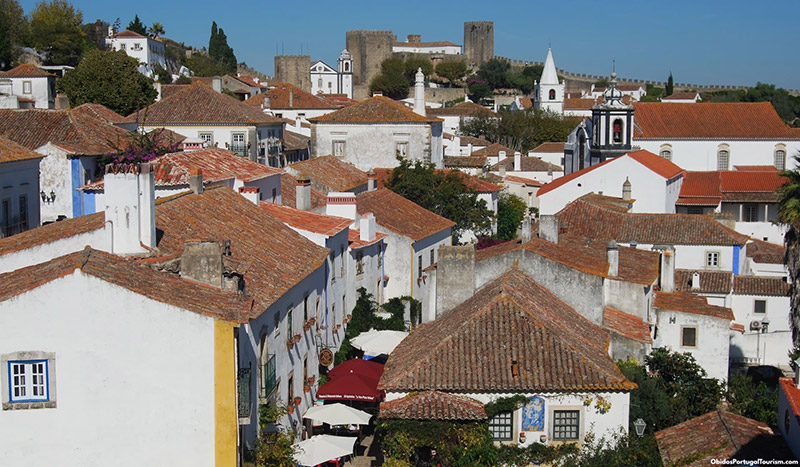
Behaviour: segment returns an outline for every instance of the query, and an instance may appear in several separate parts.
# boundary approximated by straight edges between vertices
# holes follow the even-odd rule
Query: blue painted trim
[[[70,160],[71,164],[71,187],[72,209],[72,217],[78,217],[82,215],[81,202],[81,192],[76,189],[81,186],[82,176],[82,165],[79,158],[74,158]]]
[[[92,192],[82,192],[83,210],[83,215],[96,213],[96,198],[95,200],[96,193]]]
[[[31,360],[23,361],[16,360],[12,361],[8,361],[8,368],[7,368],[9,399],[9,403],[47,402],[50,401],[49,386],[50,373],[49,370],[49,360]],[[46,395],[44,399],[27,399],[23,400],[19,399],[13,399],[12,386],[13,388],[13,375],[11,369],[11,364],[32,364],[35,363],[45,363],[45,387]]]
[[[742,246],[736,245],[734,246],[733,247],[733,259],[732,270],[734,275],[738,275],[739,273],[739,263],[741,247]]]

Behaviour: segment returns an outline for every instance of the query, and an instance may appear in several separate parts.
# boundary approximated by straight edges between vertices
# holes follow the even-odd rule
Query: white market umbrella
[[[372,415],[362,411],[345,405],[340,403],[310,407],[303,417],[331,425],[368,425]]]
[[[389,355],[396,347],[408,334],[409,332],[385,330],[378,331],[371,330],[360,334],[350,341],[352,346],[365,352],[365,354],[374,355],[379,355],[384,354]]]
[[[295,444],[295,453],[294,457],[298,464],[304,466],[315,466],[324,462],[334,459],[353,454],[354,447],[357,437],[346,437],[323,434],[314,436],[308,439]]]

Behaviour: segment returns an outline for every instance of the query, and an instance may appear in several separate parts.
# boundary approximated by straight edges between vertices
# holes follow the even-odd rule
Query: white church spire
[[[540,84],[545,85],[557,85],[559,84],[557,71],[555,66],[551,48],[548,48],[548,51],[546,59],[540,81]]]

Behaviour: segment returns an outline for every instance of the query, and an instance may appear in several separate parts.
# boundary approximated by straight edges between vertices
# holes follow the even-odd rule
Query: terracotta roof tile
[[[489,118],[497,118],[499,115],[483,106],[472,102],[463,102],[452,107],[430,108],[426,108],[426,114],[432,116],[438,117],[451,116],[466,117]]]
[[[208,86],[197,84],[189,86],[163,98],[159,101],[126,117],[126,122],[144,124],[148,126],[158,126],[204,124],[218,125],[223,124],[242,125],[272,124],[283,123],[280,119],[266,115],[259,109],[246,104],[232,97],[216,92]]]
[[[327,236],[332,236],[349,227],[353,221],[349,219],[321,214],[266,202],[262,202],[259,206],[271,216],[294,228],[312,232]]]
[[[375,216],[377,224],[393,232],[411,239],[415,242],[453,227],[455,223],[424,208],[385,188],[358,194],[357,199],[357,212],[362,215],[371,211]]]
[[[507,157],[514,155],[514,151],[511,149],[499,143],[493,143],[488,146],[482,149],[474,151],[470,156],[491,156],[498,157],[500,151],[505,151]]]
[[[256,82],[254,77],[248,76],[235,76],[234,78],[249,86],[263,89],[267,89],[268,85],[265,83]]]
[[[596,100],[592,98],[565,98],[563,105],[564,110],[591,110],[596,104]]]
[[[733,281],[733,294],[738,295],[782,296],[787,297],[789,293],[790,284],[789,284],[779,277],[749,276],[735,275]]]
[[[712,305],[709,305],[705,297],[686,292],[679,292],[671,293],[657,292],[653,306],[659,309],[683,312],[707,316],[731,321],[735,319],[734,315],[730,308]]]
[[[284,206],[292,207],[296,208],[296,199],[297,179],[290,174],[284,173],[281,177],[281,204]],[[311,188],[311,209],[325,208],[326,204],[326,196],[313,188]]]
[[[317,117],[307,119],[313,123],[429,123],[440,122],[443,120],[433,117],[428,117],[417,114],[403,105],[385,96],[375,96],[339,110]]]
[[[423,391],[409,394],[402,398],[380,403],[379,418],[385,418],[415,420],[486,420],[486,416],[483,404],[473,399],[463,396],[437,391]]]
[[[56,75],[47,71],[43,70],[32,64],[22,64],[3,73],[2,76],[12,78],[21,77],[55,77]]]
[[[767,424],[722,410],[717,410],[660,431],[655,434],[659,450],[665,465],[696,467],[712,465],[712,459],[725,459],[756,460],[764,458],[787,460],[794,460],[792,453],[781,436],[773,432]]]
[[[297,171],[297,178],[310,179],[314,187],[324,193],[332,191],[337,192],[350,191],[367,184],[367,173],[359,169],[353,164],[331,155],[317,157],[288,165],[289,171]]]
[[[354,100],[350,98],[345,94],[322,94],[317,96],[337,106],[337,108],[343,107],[355,104],[359,101]]]
[[[141,38],[145,38],[148,36],[145,36],[139,33],[129,30],[125,30],[120,32],[114,35],[113,37]]]
[[[634,104],[635,114],[635,130],[634,137],[640,139],[701,139],[712,138],[771,139],[795,139],[770,102],[749,103],[703,103],[699,105],[692,103],[671,103],[639,102]]]
[[[656,155],[646,150],[641,150],[628,153],[616,158],[608,159],[603,162],[573,173],[562,176],[543,186],[539,193],[541,195],[561,186],[587,173],[618,160],[625,158],[633,159],[653,172],[668,180],[680,175],[683,171],[680,167],[662,157]]]
[[[30,248],[46,244],[56,240],[71,237],[104,228],[105,216],[103,212],[96,213],[63,220],[45,225],[8,237],[0,238],[0,255],[21,251]]]
[[[491,143],[484,139],[476,137],[464,135],[459,136],[460,140],[460,146],[466,146],[470,144],[474,146],[483,146],[485,147],[491,145]],[[448,139],[453,139],[454,135],[453,137]]]
[[[100,104],[90,103],[85,103],[72,109],[72,112],[85,113],[93,117],[107,122],[112,124],[123,123],[126,118]]]
[[[45,157],[43,154],[39,154],[8,139],[0,137],[0,164],[25,160],[38,159]]]
[[[750,258],[755,262],[769,264],[783,264],[786,252],[786,248],[784,246],[755,239],[753,239],[746,245],[746,256]]]
[[[288,227],[248,200],[226,187],[213,187],[198,195],[190,192],[156,200],[156,226],[163,234],[158,241],[158,250],[167,255],[182,252],[186,241],[199,238],[222,241],[231,240],[231,258],[247,264],[244,276],[249,293],[254,296],[258,304],[253,310],[256,315],[260,313],[290,289],[323,264],[327,258],[328,250],[316,245]]]
[[[521,171],[528,172],[550,172],[559,173],[564,171],[562,167],[547,162],[537,157],[521,156],[520,161]],[[498,171],[501,166],[506,168],[507,172],[514,170],[514,153],[491,167],[491,171]]]
[[[444,168],[483,168],[486,164],[486,156],[444,156]]]
[[[676,269],[674,277],[675,285],[676,290],[697,293],[730,294],[732,287],[733,274],[728,271],[704,270]],[[693,289],[692,280],[695,272],[699,272],[700,289]]]
[[[300,88],[289,83],[274,83],[269,86],[267,90],[244,101],[244,103],[258,108],[281,109],[336,109],[338,106],[324,99],[305,91]],[[268,98],[269,104],[265,105]]]
[[[604,328],[623,337],[648,344],[652,344],[649,325],[640,318],[610,307],[606,307],[604,311],[603,322]]]
[[[533,179],[522,177],[510,175],[506,175],[503,180],[505,182],[510,182],[523,184],[528,186],[532,186],[541,187],[544,183],[540,181]]]
[[[775,166],[771,165],[735,165],[733,166],[736,171],[740,171],[745,172],[745,171],[766,172],[778,172],[778,170]]]
[[[171,96],[176,93],[184,89],[186,89],[191,85],[187,84],[161,84],[161,98],[164,99]]]
[[[754,201],[775,202],[777,198],[774,191],[785,183],[787,179],[778,175],[777,171],[736,170],[738,171],[714,171],[684,172],[684,179],[677,204],[682,205],[718,205],[721,201],[736,202],[750,202]]]
[[[376,232],[375,237],[372,241],[366,241],[360,239],[360,231],[352,228],[348,232],[348,240],[350,249],[359,249],[368,246],[372,245],[386,238],[389,235],[382,233]]]
[[[781,377],[779,380],[780,385],[786,397],[790,407],[794,415],[797,419],[798,423],[800,423],[800,389],[798,389],[792,377]]]
[[[533,102],[532,98],[528,97],[523,97],[519,98],[522,109],[531,109],[533,106]]]
[[[470,299],[433,321],[420,325],[401,342],[389,358],[378,387],[387,391],[434,390],[468,392],[503,392],[613,390],[626,391],[637,387],[624,377],[608,355],[609,334],[581,316],[546,289],[518,270],[514,269],[478,290]],[[512,363],[515,359],[518,364],[518,376],[512,376]]]
[[[88,248],[39,264],[0,275],[0,302],[39,287],[49,282],[72,273],[76,270],[127,289],[154,300],[201,314],[229,321],[246,322],[252,305],[252,298],[183,279],[176,275],[164,273],[145,265],[107,253]]]
[[[508,241],[475,251],[475,262],[492,258],[514,251],[520,251],[523,249],[520,240],[511,240],[513,241]]]
[[[566,206],[557,215],[560,224],[565,224],[569,233],[598,239],[613,240],[624,243],[636,242],[647,244],[697,245],[744,245],[749,238],[730,229],[708,216],[702,215],[674,214],[626,213],[612,210],[598,204],[591,202],[591,198],[582,197]]]
[[[284,129],[282,136],[283,147],[284,151],[301,150],[310,148],[310,137]]]
[[[554,153],[563,153],[564,151],[565,143],[561,142],[544,142],[529,152]]]
[[[124,147],[129,143],[132,133],[91,115],[82,110],[57,110],[27,109],[25,110],[0,110],[0,135],[28,148],[34,150],[50,142],[72,154],[87,155],[100,155],[115,151],[116,147]],[[33,127],[37,131],[30,131]]]

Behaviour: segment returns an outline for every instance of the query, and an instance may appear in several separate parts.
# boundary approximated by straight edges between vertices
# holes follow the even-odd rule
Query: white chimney
[[[498,163],[501,162],[506,159],[506,151],[502,151],[501,149],[498,154]]]
[[[309,179],[297,179],[296,184],[296,208],[299,210],[310,210],[311,206],[311,183]]]
[[[243,186],[238,189],[240,194],[245,198],[257,205],[260,203],[261,197],[260,189],[257,187],[247,186]]]
[[[622,195],[622,199],[626,201],[630,201],[632,199],[632,195],[631,184],[627,176],[626,179],[624,183],[623,182]]]
[[[700,272],[695,271],[692,276],[692,284],[691,286],[692,290],[700,290],[701,288]]]
[[[365,213],[361,218],[359,222],[359,237],[361,241],[373,241],[376,236],[376,222],[373,213]]]
[[[675,265],[674,248],[668,247],[662,252],[661,261],[661,278],[660,283],[662,292],[671,293],[675,291],[675,284],[674,280],[675,274]]]
[[[341,217],[353,220],[355,220],[357,215],[357,207],[356,194],[349,192],[329,192],[327,196],[326,209],[326,215]]]
[[[370,169],[367,174],[367,191],[373,191],[377,188],[377,184],[376,175],[374,172],[374,170]]]
[[[472,155],[473,150],[473,146],[472,143],[468,143],[467,148],[467,155]]]
[[[424,116],[426,115],[425,104],[424,79],[424,75],[420,67],[415,75],[414,98],[414,112],[420,115]]]
[[[506,174],[506,169],[505,165],[500,165],[498,171],[499,169],[499,176],[502,178],[504,178]]]
[[[295,120],[295,125],[296,131],[297,133],[301,133],[302,128],[301,117],[298,115]]]
[[[107,165],[104,180],[105,220],[111,224],[112,234],[112,253],[121,255],[143,253],[147,251],[145,247],[153,249],[156,245],[154,177],[149,162],[137,165]]]
[[[212,79],[212,89],[216,92],[221,93],[222,91],[222,81],[221,77],[215,75]]]
[[[545,214],[539,216],[539,237],[554,244],[558,244],[559,228],[558,220],[555,215],[543,215]]]
[[[609,264],[608,271],[608,277],[617,277],[619,274],[619,248],[615,240],[611,240],[607,246],[607,260]]]
[[[514,154],[514,171],[517,172],[521,171],[521,153],[517,150]]]

